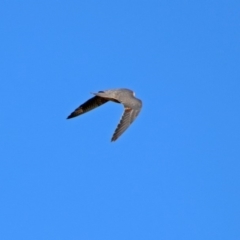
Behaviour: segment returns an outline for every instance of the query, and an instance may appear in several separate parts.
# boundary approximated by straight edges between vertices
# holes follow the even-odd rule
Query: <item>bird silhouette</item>
[[[81,105],[70,114],[66,119],[70,119],[76,117],[94,109],[104,104],[109,101],[113,101],[114,102],[123,104],[124,108],[124,111],[120,121],[111,139],[111,141],[116,141],[122,134],[130,125],[136,118],[141,110],[142,106],[142,102],[139,98],[138,100],[135,96],[135,93],[131,90],[125,88],[122,88],[118,89],[113,89],[102,91],[97,92],[99,93],[91,93],[96,96],[91,98]]]

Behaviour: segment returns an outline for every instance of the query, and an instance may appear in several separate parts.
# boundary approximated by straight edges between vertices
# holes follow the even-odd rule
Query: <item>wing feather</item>
[[[140,111],[139,110],[135,110],[130,108],[125,108],[124,112],[120,121],[112,137],[111,141],[116,141],[119,137],[129,126],[134,120],[136,118]]]
[[[108,102],[108,99],[107,99],[100,97],[96,96],[92,98],[87,101],[81,105],[70,114],[67,118],[68,119],[78,116],[92,110],[97,107],[98,107],[107,102]]]

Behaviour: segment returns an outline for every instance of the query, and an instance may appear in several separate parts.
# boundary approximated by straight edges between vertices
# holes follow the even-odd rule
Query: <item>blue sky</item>
[[[233,240],[240,239],[240,178],[239,174],[240,162],[240,67],[240,1],[150,1],[104,1],[1,1],[0,6],[0,66],[1,122],[0,153],[0,238],[6,240],[74,239],[94,240],[131,239],[206,240],[210,239]],[[132,88],[143,102],[143,109],[139,116],[126,132],[114,143],[109,142],[122,113],[123,107],[114,103],[109,103],[83,116],[70,120],[65,119],[75,108],[91,97],[90,92],[120,87]]]

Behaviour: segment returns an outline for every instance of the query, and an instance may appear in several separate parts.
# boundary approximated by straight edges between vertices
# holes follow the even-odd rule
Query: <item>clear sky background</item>
[[[210,240],[214,239],[229,240],[240,240],[240,17],[240,1],[227,0],[175,1],[163,0],[149,1],[96,1],[87,0],[83,1],[0,1],[0,97],[1,101],[0,126],[0,240],[38,240],[42,239],[73,240],[121,240],[125,239],[152,240]],[[143,109],[139,116],[126,132],[114,143],[109,142],[122,114],[123,109],[121,105],[109,103],[83,116],[69,120],[65,119],[75,108],[91,97],[90,92],[122,87],[131,88],[143,102]]]

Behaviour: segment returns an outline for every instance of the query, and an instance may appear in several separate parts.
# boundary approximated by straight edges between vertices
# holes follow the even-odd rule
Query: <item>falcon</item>
[[[124,111],[120,121],[111,139],[111,141],[116,141],[130,125],[136,118],[141,110],[142,106],[142,101],[139,99],[135,97],[135,93],[131,90],[124,88],[120,88],[118,89],[114,89],[102,91],[100,91],[97,93],[92,93],[94,96],[81,105],[70,114],[66,119],[70,119],[76,117],[94,109],[104,104],[109,101],[111,101],[117,103],[121,103],[124,107]]]

